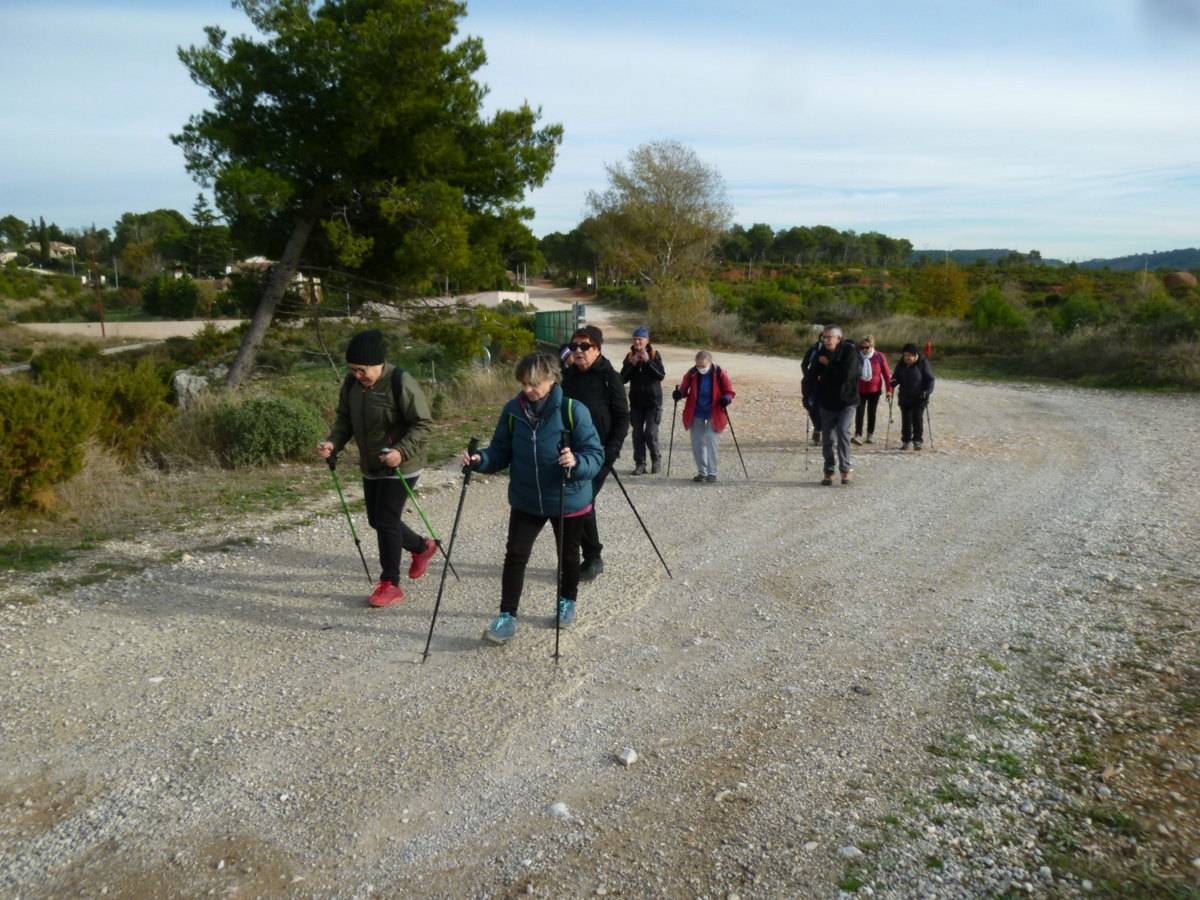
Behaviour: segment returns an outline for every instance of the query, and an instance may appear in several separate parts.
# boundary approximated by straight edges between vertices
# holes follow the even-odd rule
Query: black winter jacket
[[[930,365],[925,357],[918,355],[916,362],[907,366],[902,359],[894,366],[891,386],[899,388],[899,403],[906,406],[927,398],[933,392],[935,380]]]
[[[600,356],[585,373],[573,365],[565,369],[562,381],[562,387],[564,394],[586,405],[590,413],[594,427],[605,449],[605,461],[610,464],[617,459],[630,427],[629,406],[620,376],[606,357]]]
[[[862,359],[854,342],[844,338],[832,353],[822,348],[813,359],[809,372],[809,378],[815,385],[814,398],[822,409],[839,410],[858,404],[858,380],[862,371]],[[820,357],[829,357],[829,362],[824,364],[820,362]]]
[[[662,407],[662,391],[661,384],[665,376],[665,368],[660,354],[648,343],[645,349],[649,359],[645,362],[632,362],[634,351],[627,352],[620,374],[622,382],[629,385],[629,403],[631,407],[654,410]]]

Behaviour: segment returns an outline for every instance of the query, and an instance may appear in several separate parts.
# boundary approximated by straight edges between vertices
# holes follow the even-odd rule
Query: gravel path
[[[607,485],[599,505],[607,572],[581,590],[579,626],[563,635],[563,659],[553,663],[553,542],[543,537],[531,562],[517,640],[499,649],[479,638],[496,607],[506,508],[504,478],[476,478],[468,491],[455,559],[462,582],[448,581],[429,661],[419,663],[441,570],[436,563],[399,608],[365,609],[366,584],[335,498],[312,524],[259,536],[253,545],[185,556],[132,577],[0,609],[0,894],[8,896],[498,896],[835,897],[850,871],[866,871],[864,891],[886,896],[970,896],[1023,883],[1027,859],[935,872],[911,848],[931,835],[881,836],[872,824],[897,818],[934,770],[928,746],[970,729],[980,703],[1053,687],[1054,673],[1116,661],[1135,640],[1120,624],[1143,585],[1195,584],[1200,505],[1191,450],[1200,440],[1200,398],[940,382],[933,406],[933,449],[903,454],[875,446],[858,453],[855,484],[822,489],[817,452],[804,453],[794,363],[720,354],[740,394],[732,412],[751,481],[746,483],[726,435],[717,485],[694,485],[686,432],[677,426],[672,478],[622,478],[676,576],[668,580],[615,484]],[[461,482],[450,468],[428,476],[421,503],[447,536]],[[1011,804],[1044,801],[1014,788]],[[1194,588],[1173,598],[1194,612]],[[676,379],[689,352],[668,357]],[[626,767],[616,757],[628,747],[639,757]],[[1055,891],[1083,890],[1067,876]]]

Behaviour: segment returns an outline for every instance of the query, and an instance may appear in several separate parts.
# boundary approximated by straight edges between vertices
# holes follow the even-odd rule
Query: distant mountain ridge
[[[1080,269],[1099,269],[1108,268],[1114,271],[1136,271],[1144,268],[1152,271],[1158,269],[1187,270],[1200,268],[1200,248],[1187,248],[1159,252],[1135,254],[1113,258],[1095,258],[1076,264]],[[926,257],[940,262],[948,255],[951,260],[960,265],[969,265],[980,260],[993,264],[1014,254],[1018,255],[1027,261],[1034,261],[1046,266],[1059,267],[1067,265],[1064,261],[1056,259],[1030,259],[1030,254],[1010,249],[927,250],[914,251],[911,258],[914,263]]]

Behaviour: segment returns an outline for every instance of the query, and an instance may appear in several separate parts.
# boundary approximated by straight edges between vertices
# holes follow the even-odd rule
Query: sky
[[[565,130],[555,169],[544,186],[528,195],[535,235],[570,230],[588,214],[587,193],[606,188],[606,168],[646,141],[679,140],[720,173],[739,224],[818,225],[908,238],[917,249],[1011,248],[1073,261],[1200,245],[1200,0],[761,0],[605,0],[470,0],[459,32],[483,38],[489,62],[477,77],[489,87],[489,108],[511,108],[526,100]],[[0,213],[57,222],[62,228],[111,227],[123,212],[175,207],[189,216],[198,191],[169,137],[209,100],[177,61],[176,48],[203,42],[203,26],[217,23],[233,34],[250,30],[244,15],[222,0],[70,0],[54,3],[0,0]]]

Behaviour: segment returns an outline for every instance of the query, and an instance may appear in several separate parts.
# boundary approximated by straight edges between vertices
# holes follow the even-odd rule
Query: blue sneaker
[[[576,602],[565,598],[560,598],[558,606],[558,611],[559,623],[561,627],[568,627],[574,624],[576,620]]]
[[[503,644],[509,641],[515,634],[517,624],[516,617],[507,613],[500,613],[483,634],[484,639],[497,644]]]

